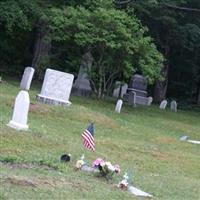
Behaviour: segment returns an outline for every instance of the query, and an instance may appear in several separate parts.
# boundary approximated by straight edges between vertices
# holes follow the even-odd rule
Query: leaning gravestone
[[[120,98],[117,102],[115,109],[115,112],[120,113],[121,111],[122,106],[123,102]]]
[[[170,105],[170,110],[173,112],[177,112],[177,105],[176,101],[173,100]]]
[[[159,108],[161,109],[165,109],[167,105],[167,100],[163,100],[160,104]]]
[[[29,107],[30,103],[29,95],[27,91],[20,91],[16,98],[14,106],[14,109],[12,119],[9,123],[8,126],[9,126],[16,129],[21,130],[27,130],[28,128],[27,122],[28,116]]]
[[[35,69],[34,71],[34,68],[30,67],[26,67],[24,71],[22,79],[20,85],[21,90],[29,90],[30,88],[31,83]]]
[[[70,105],[71,103],[69,100],[70,95],[72,87],[74,76],[71,74],[58,71],[57,70],[47,69],[45,75],[41,91],[41,93],[37,95],[37,98],[39,102],[57,105]]]

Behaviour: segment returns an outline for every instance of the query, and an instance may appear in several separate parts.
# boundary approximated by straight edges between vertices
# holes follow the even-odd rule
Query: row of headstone
[[[28,117],[28,113],[30,104],[30,100],[28,91],[29,91],[33,76],[35,70],[31,67],[26,67],[28,68],[25,68],[22,79],[20,84],[20,88],[21,90],[18,94],[15,100],[14,108],[12,118],[8,124],[10,127],[20,130],[27,130],[28,128],[28,123],[27,125]]]
[[[123,101],[120,99],[119,99],[116,104],[115,108],[115,112],[118,113],[122,112],[121,111],[122,105],[123,105]],[[177,105],[176,101],[173,100],[170,105],[170,110],[173,112],[177,112]],[[167,104],[167,100],[163,100],[160,105],[159,108],[164,110],[166,108]],[[150,101],[149,103],[150,105],[153,99],[152,97],[149,97],[149,101]]]
[[[170,110],[173,112],[177,112],[177,102],[173,100],[170,104]],[[163,100],[160,104],[159,108],[163,110],[165,109],[168,103],[167,100]]]
[[[69,100],[70,95],[74,76],[71,74],[66,73],[55,70],[49,69],[47,69],[45,75],[41,91],[41,93],[37,95],[37,99],[42,102],[44,103],[53,104],[70,105],[71,103]],[[21,91],[18,94],[15,100],[15,101],[12,118],[8,124],[8,126],[18,130],[27,130],[28,128],[28,115],[30,103],[30,100],[28,91],[29,91],[33,76],[35,70],[31,67],[26,67],[24,71],[20,86]]]

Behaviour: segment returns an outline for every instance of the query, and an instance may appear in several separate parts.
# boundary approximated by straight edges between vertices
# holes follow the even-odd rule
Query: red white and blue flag
[[[83,140],[83,144],[87,149],[95,151],[95,147],[94,134],[94,127],[92,122],[88,127],[82,134]]]

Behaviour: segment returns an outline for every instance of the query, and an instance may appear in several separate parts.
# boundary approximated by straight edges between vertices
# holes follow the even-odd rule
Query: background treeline
[[[90,66],[88,70],[91,84],[94,92],[100,99],[109,93],[113,87],[115,80],[119,80],[123,82],[128,82],[130,77],[134,72],[141,73],[146,76],[151,86],[151,92],[156,102],[160,102],[163,98],[172,98],[176,99],[180,102],[192,104],[200,104],[200,0],[194,0],[121,0],[116,1],[108,0],[84,0],[80,1],[54,0],[2,0],[0,3],[0,71],[1,75],[17,75],[21,74],[25,66],[33,66],[36,70],[36,79],[42,79],[46,67],[50,67],[77,75],[81,64],[83,61]]]

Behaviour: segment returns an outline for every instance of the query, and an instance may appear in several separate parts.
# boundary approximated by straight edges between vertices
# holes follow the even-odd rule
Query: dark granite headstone
[[[128,87],[127,92],[124,96],[124,100],[129,102],[130,105],[137,105],[135,104],[144,105],[148,105],[149,100],[148,102],[147,91],[147,80],[142,75],[137,74],[133,75],[131,79],[129,85],[129,89]]]
[[[134,75],[133,75],[129,84],[129,88],[132,88],[138,90],[146,91],[147,87],[147,81],[142,75],[136,74]]]

